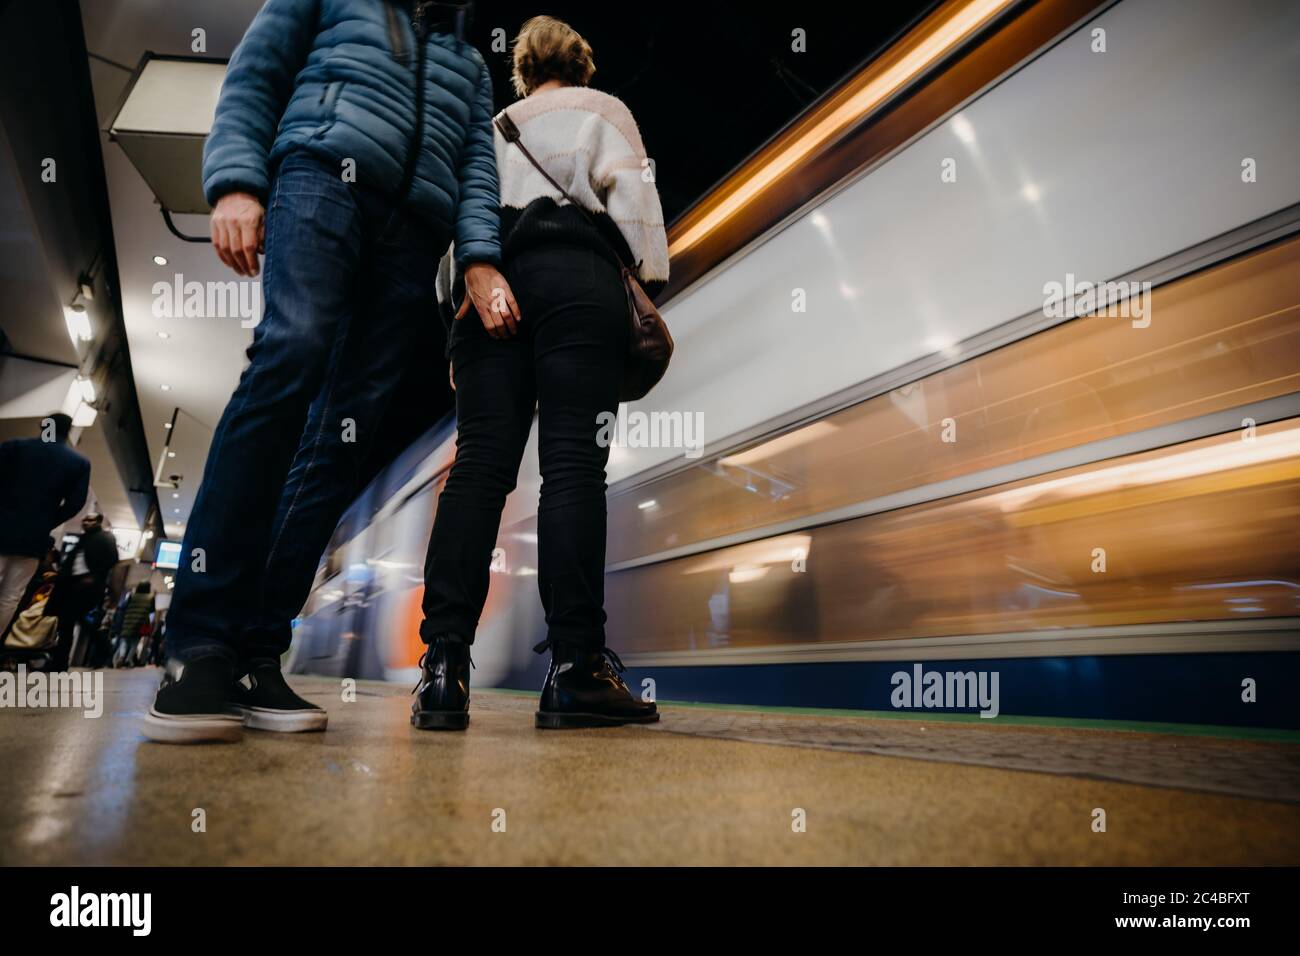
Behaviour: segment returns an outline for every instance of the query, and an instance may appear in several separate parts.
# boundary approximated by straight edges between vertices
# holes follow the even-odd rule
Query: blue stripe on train
[[[1300,653],[1222,653],[1216,654],[1141,655],[924,661],[924,672],[997,672],[1000,714],[1300,729]],[[638,694],[644,677],[654,678],[658,699],[721,703],[890,711],[959,712],[957,708],[894,707],[891,703],[896,672],[913,676],[915,661],[884,661],[728,666],[630,667],[624,677]],[[1254,680],[1256,703],[1243,702],[1243,680]]]

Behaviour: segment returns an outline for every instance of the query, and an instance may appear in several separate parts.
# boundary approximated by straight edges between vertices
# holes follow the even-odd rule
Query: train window
[[[342,569],[345,549],[342,540],[344,528],[340,527],[335,532],[328,546],[325,559],[324,580],[328,580],[339,574]]]
[[[373,536],[367,551],[370,556],[376,559],[384,558],[393,549],[394,527],[399,508],[372,522],[368,530],[369,534]]]

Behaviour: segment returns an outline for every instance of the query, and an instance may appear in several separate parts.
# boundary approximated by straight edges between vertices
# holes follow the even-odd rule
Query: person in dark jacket
[[[83,535],[62,560],[46,614],[59,618],[59,639],[50,659],[48,670],[67,670],[76,627],[89,612],[102,602],[109,574],[119,559],[116,538],[103,528],[103,516],[97,513],[89,513],[82,518]]]
[[[6,630],[49,545],[50,533],[77,514],[84,505],[89,489],[90,463],[67,445],[72,423],[70,416],[57,412],[43,419],[38,437],[12,440],[0,444],[0,635]]]
[[[116,609],[112,626],[114,650],[113,660],[121,659],[124,666],[135,666],[137,662],[134,658],[135,651],[142,635],[142,628],[149,624],[155,611],[155,600],[149,580],[143,580],[133,590],[125,593]]]
[[[329,536],[355,491],[361,460],[406,364],[413,327],[434,311],[434,270],[451,243],[470,298],[483,311],[518,310],[500,267],[498,182],[493,142],[493,94],[486,64],[464,37],[469,5],[410,0],[267,0],[230,61],[204,154],[203,175],[215,254],[242,277],[258,275],[258,253],[265,251],[264,306],[243,376],[217,427],[185,538],[168,620],[168,668],[142,730],[151,739],[172,742],[237,739],[243,726],[278,731],[324,730],[327,713],[292,692],[278,666]]]

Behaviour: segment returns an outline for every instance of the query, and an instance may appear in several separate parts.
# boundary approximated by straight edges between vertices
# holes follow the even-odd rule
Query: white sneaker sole
[[[142,719],[140,728],[145,737],[153,741],[163,743],[194,743],[210,741],[237,742],[242,738],[243,722],[240,717],[232,715],[213,715],[179,716],[162,714],[151,707],[147,715]]]
[[[285,733],[317,732],[326,730],[329,715],[323,710],[312,709],[278,710],[267,708],[255,708],[239,706],[238,710],[242,713],[244,726],[252,729]]]

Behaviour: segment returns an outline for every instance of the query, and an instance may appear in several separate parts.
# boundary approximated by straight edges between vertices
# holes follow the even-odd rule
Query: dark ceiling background
[[[622,98],[637,118],[649,155],[654,159],[666,219],[672,220],[823,93],[868,59],[935,4],[929,0],[907,0],[854,4],[822,2],[767,4],[711,0],[649,3],[573,2],[544,3],[478,0],[469,37],[486,58],[492,73],[497,108],[513,102],[509,54],[491,50],[492,31],[500,26],[511,41],[525,19],[542,12],[567,21],[592,44],[597,71],[591,85]],[[807,52],[792,52],[792,30],[805,30]]]

